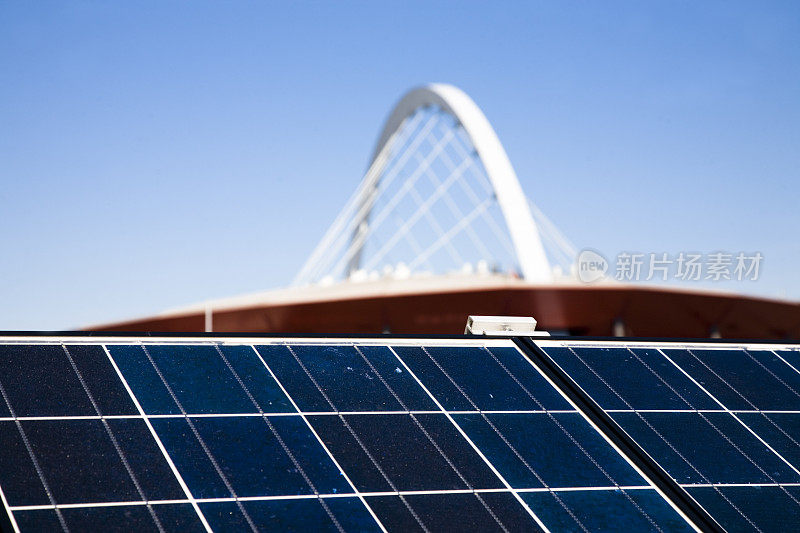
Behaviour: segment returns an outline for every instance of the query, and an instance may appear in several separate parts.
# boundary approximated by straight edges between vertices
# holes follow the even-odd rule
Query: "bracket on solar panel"
[[[490,316],[469,316],[465,328],[465,334],[486,335],[498,335],[515,336],[519,335],[532,336],[537,336],[548,335],[548,333],[543,331],[535,331],[537,321],[532,317]]]

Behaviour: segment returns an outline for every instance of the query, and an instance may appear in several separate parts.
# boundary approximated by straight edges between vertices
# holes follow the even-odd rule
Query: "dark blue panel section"
[[[230,497],[230,493],[211,461],[184,418],[166,418],[162,419],[152,419],[151,422],[159,437],[194,497],[201,498]],[[247,457],[251,462],[255,458]]]
[[[200,532],[205,530],[194,508],[189,504],[162,504],[158,505],[154,505],[153,508],[159,520],[166,531],[195,532]]]
[[[800,375],[770,351],[724,350],[694,350],[664,350],[669,356],[729,409],[753,410],[800,410]]]
[[[686,490],[728,531],[749,531],[756,530],[779,533],[796,530],[800,524],[800,487],[752,487],[725,487],[719,488],[691,487]]]
[[[514,347],[492,347],[487,350],[494,356],[493,360],[502,367],[504,371],[514,376],[521,386],[527,390],[526,395],[531,394],[536,398],[537,407],[540,402],[546,410],[569,410],[574,409],[541,375],[533,366],[524,354]]]
[[[141,346],[127,345],[107,345],[108,350],[143,409],[148,414],[181,414],[180,409],[170,396],[163,382],[152,365],[147,358]]]
[[[187,413],[241,413],[258,412],[257,408],[247,396],[244,389],[239,383],[214,346],[199,346],[149,345],[147,349],[156,366]],[[140,394],[134,389],[135,394]]]
[[[626,461],[610,447],[578,413],[556,413],[549,415],[543,414],[523,414],[453,415],[456,421],[495,467],[514,488],[559,487],[584,486],[643,485],[647,484]]]
[[[152,513],[145,505],[63,509],[62,512],[68,527],[73,531],[117,531],[121,532],[132,531],[159,531],[156,517],[164,531],[199,532],[204,531],[203,525],[193,508],[188,504],[162,504],[151,506]]]
[[[687,531],[694,531],[663,498],[653,489],[619,490],[577,491],[521,493],[522,497],[550,531]]]
[[[112,419],[107,421],[119,445],[145,496],[149,500],[161,500],[184,499],[186,496],[144,421],[140,419]]]
[[[720,406],[655,349],[598,348],[575,348],[549,347],[544,349],[603,409],[649,409],[672,410],[699,409],[718,409]]]
[[[521,532],[541,531],[538,525],[523,506],[508,491],[499,493],[417,495],[400,497],[394,496],[368,497],[367,501],[383,525],[390,531],[489,531]]]
[[[20,530],[24,533],[28,531],[37,532],[56,532],[64,531],[55,511],[49,509],[47,510],[23,511],[14,512],[14,517]]]
[[[151,511],[144,505],[71,508],[60,509],[67,527],[72,531],[126,532],[130,531],[145,532],[151,531],[155,533],[159,530]],[[160,504],[151,506],[164,531],[203,532],[204,528],[192,506],[188,504]],[[15,517],[22,531],[58,531],[62,529],[55,512],[50,510],[16,512]]]
[[[61,345],[0,345],[0,382],[16,416],[47,416],[96,415],[88,396],[82,386]],[[8,405],[3,405],[4,416],[8,416]]]
[[[72,509],[63,509],[62,513],[69,529],[76,531],[148,531],[156,533],[158,528],[154,518],[146,506],[141,505],[135,506],[116,506]]]
[[[337,411],[392,411],[403,410],[402,406],[369,366],[360,352],[354,346],[293,346],[292,349],[317,384],[324,392]],[[302,387],[310,384],[306,382],[291,380],[283,383],[290,394],[294,395],[294,388],[302,383]],[[306,394],[299,394],[296,399],[301,409],[305,410],[299,398],[304,398]]]
[[[266,413],[289,412],[295,412],[293,406],[257,355],[252,346],[224,345],[219,347],[247,389],[262,411]]]
[[[775,352],[781,357],[795,370],[800,371],[800,350],[779,350]]]
[[[350,415],[343,417],[348,426],[356,434],[357,440],[339,417],[322,415],[309,417],[313,426],[360,491],[393,491],[392,483],[397,490],[446,490],[474,488],[501,488],[502,484],[447,419],[444,415],[399,415]],[[378,464],[377,468],[372,461],[370,455]],[[368,454],[360,446],[366,447]]]
[[[232,487],[237,496],[253,496],[309,494],[314,493],[262,417],[210,417],[191,420],[207,449]],[[185,419],[163,419],[152,421],[156,430],[193,494],[200,498],[232,496]],[[327,454],[299,416],[270,417],[271,423],[310,480],[321,493],[348,492],[350,488]]]
[[[244,502],[240,505],[258,530],[303,532],[312,531],[339,531],[337,524],[345,531],[380,531],[378,525],[358,498],[329,498],[322,501],[316,498],[309,499],[254,501]],[[249,530],[250,526],[241,508],[234,502],[201,504],[201,509],[213,530],[219,532],[236,532]]]
[[[674,478],[680,483],[755,483],[800,482],[800,477],[730,415],[725,413],[613,413],[612,417],[621,425],[630,436]]]
[[[490,351],[484,348],[460,347],[417,347],[399,346],[394,348],[420,380],[447,410],[515,410],[572,409],[569,405],[524,358],[520,352],[513,348],[494,348]],[[513,368],[519,374],[512,374]]]
[[[794,413],[740,413],[736,415],[780,454],[794,466],[800,469],[800,414]]]
[[[359,444],[357,439],[350,433],[337,416],[320,416],[308,416],[308,418],[315,430],[359,491],[389,491],[393,490],[390,484],[364,451]],[[403,415],[383,415],[395,417]]]
[[[370,361],[393,392],[397,395],[408,410],[437,410],[439,409],[409,372],[404,368],[390,348],[382,346],[360,346],[359,348]]]
[[[0,485],[9,504],[13,506],[26,505],[46,505],[51,503],[47,497],[46,493],[28,453],[25,447],[16,423],[11,421],[0,421]]]
[[[82,503],[98,501],[121,501],[141,499],[108,433],[100,420],[61,420],[57,421],[23,421],[22,425],[57,503]],[[185,496],[142,419],[112,419],[107,421],[120,449],[146,497],[152,499],[181,499]],[[0,426],[0,441],[3,451],[0,455],[0,483],[11,505],[50,504],[32,461],[13,422],[2,422]]]
[[[81,345],[65,345],[75,364],[94,401],[102,415],[134,415],[139,413],[113,367],[103,347],[99,345]]]
[[[22,426],[29,440],[56,502],[60,504],[73,503],[140,500],[139,495],[101,421],[97,420],[22,421]]]
[[[284,345],[265,345],[256,347],[261,356],[291,397],[302,411],[323,412],[335,410],[313,383],[292,354],[288,347]]]

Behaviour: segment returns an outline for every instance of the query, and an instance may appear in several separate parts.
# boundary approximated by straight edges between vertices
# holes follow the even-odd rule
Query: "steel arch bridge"
[[[555,275],[542,241],[549,243],[548,250],[555,263],[569,268],[575,256],[574,247],[525,196],[507,155],[488,119],[468,95],[452,85],[430,84],[409,91],[398,101],[385,123],[362,181],[295,278],[294,285],[350,280],[375,279],[382,276],[407,277],[415,275],[484,272],[506,273],[535,283],[549,283]]]

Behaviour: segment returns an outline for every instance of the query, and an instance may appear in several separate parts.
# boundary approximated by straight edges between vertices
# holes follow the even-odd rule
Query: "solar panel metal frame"
[[[653,473],[654,478],[670,497],[701,529],[711,531],[726,531],[723,527],[675,480],[608,414],[608,410],[601,407],[592,395],[583,389],[568,371],[564,370],[545,350],[549,347],[556,347],[561,343],[570,348],[633,348],[702,350],[705,346],[709,349],[752,350],[783,350],[787,347],[800,348],[800,340],[746,339],[741,340],[733,339],[656,338],[642,337],[586,337],[565,335],[545,338],[515,337],[515,343],[526,347],[525,352],[544,371],[555,378],[564,391],[581,402],[581,409],[598,422],[608,436],[618,440],[628,456],[635,460],[637,464]]]
[[[319,344],[324,342],[353,344],[358,343],[386,345],[396,341],[429,345],[446,344],[456,341],[474,341],[504,344],[512,341],[557,390],[566,396],[581,414],[617,449],[644,474],[645,479],[660,492],[664,498],[697,528],[709,531],[724,531],[716,521],[636,443],[621,428],[591,397],[538,346],[537,342],[577,341],[589,345],[593,342],[653,345],[665,343],[679,348],[683,345],[707,344],[741,349],[742,346],[756,346],[763,348],[796,345],[798,341],[747,340],[737,341],[726,339],[623,338],[563,336],[536,338],[520,336],[436,335],[300,335],[237,333],[166,333],[150,334],[119,332],[105,333],[62,332],[2,332],[0,336],[0,343],[46,342],[49,338],[54,343],[71,342],[93,344],[129,344],[132,339],[169,344],[186,344],[196,340],[204,344],[212,339],[228,339],[237,343],[275,342],[281,339],[292,344]],[[4,512],[0,514],[0,529],[12,527],[7,502],[3,501]]]

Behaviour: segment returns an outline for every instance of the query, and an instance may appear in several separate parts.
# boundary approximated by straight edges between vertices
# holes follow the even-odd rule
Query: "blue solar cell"
[[[800,372],[800,350],[775,350],[775,353],[779,356],[789,365],[796,371]]]
[[[382,376],[360,350],[353,346],[299,346],[285,347],[277,359],[283,359],[273,370],[292,396],[297,398],[298,405],[302,410],[315,411],[391,411],[406,410],[386,386]],[[284,369],[288,364],[296,369],[285,376]],[[305,397],[317,398],[315,402],[305,405]],[[301,389],[312,389],[307,392]]]
[[[142,419],[109,419],[107,423],[119,446],[119,453],[124,457],[145,497],[149,500],[160,500],[183,499],[185,496],[177,480],[156,443]]]
[[[268,417],[272,429],[262,417],[207,417],[191,419],[175,418],[153,420],[153,425],[195,497],[205,498],[239,496],[292,495],[313,494],[315,490],[322,493],[348,492],[349,488],[332,461],[300,417],[294,416]]]
[[[300,410],[307,412],[335,411],[326,397],[313,382],[293,352],[286,345],[264,345],[256,347],[266,364],[272,371],[276,378],[280,382],[297,405]]]
[[[694,531],[654,489],[608,490],[545,492],[534,492],[522,493],[523,498],[542,521],[552,531],[570,531],[574,530],[593,531]]]
[[[283,392],[252,346],[234,345],[224,345],[219,347],[222,352],[241,382],[241,386],[245,388],[252,398],[251,403],[255,402],[260,410],[266,413],[296,412],[288,398]]]
[[[778,453],[797,468],[800,463],[800,413],[738,413],[737,417],[741,420],[752,430]]]
[[[108,345],[107,349],[145,412],[149,414],[181,414],[179,407],[171,397],[162,380],[154,367],[147,358],[145,353],[141,346],[129,345]]]
[[[646,485],[644,480],[578,413],[555,413],[551,414],[497,414],[453,415],[456,421],[514,488],[563,487],[591,487],[619,485]]]
[[[520,532],[543,531],[535,521],[510,493],[478,493],[474,494],[444,494],[393,496],[369,497],[368,502],[380,520],[398,531],[487,531]]]
[[[251,524],[260,530],[291,531],[303,532],[312,531],[380,531],[379,527],[362,502],[354,497],[339,498],[287,500],[248,501],[238,504],[230,502],[201,504],[202,511],[213,530],[221,532],[250,530]]]
[[[656,350],[637,348],[572,348],[552,347],[544,350],[568,373],[605,409],[668,409],[672,410],[693,409],[717,409],[719,405]],[[624,368],[625,379],[620,379],[620,368]]]
[[[795,531],[800,523],[800,487],[795,486],[785,487],[764,486],[734,487],[688,487],[689,493],[715,517],[722,527],[729,531],[771,531],[778,532]]]
[[[371,346],[365,345],[358,348],[366,356],[379,374],[386,385],[397,397],[406,410],[439,410],[435,404],[419,384],[404,367],[393,350],[385,346]]]
[[[728,409],[758,410],[800,410],[800,375],[772,352],[760,350],[711,350],[693,349],[691,350],[664,350],[667,355],[700,383]]]
[[[28,345],[0,345],[0,383],[7,415],[11,409],[16,416],[43,416],[92,415],[96,413],[61,344],[32,346]]]
[[[430,490],[465,490],[473,488],[501,488],[502,484],[443,414],[413,415],[396,414],[392,415],[378,415],[310,416],[309,419],[317,432],[348,474],[358,489],[364,492]]]
[[[2,489],[9,504],[14,506],[23,505],[46,505],[51,503],[49,499],[20,433],[18,424],[12,421],[0,421],[0,475],[0,489]]]
[[[524,358],[515,348],[425,347],[402,346],[394,348],[421,381],[447,410],[530,410],[571,409],[569,405]]]
[[[100,420],[37,420],[22,422],[22,426],[56,503],[62,504],[89,501],[128,501],[142,499],[121,458]]]
[[[184,411],[188,413],[247,413],[258,412],[252,401],[248,397],[216,346],[179,346],[153,345],[146,348],[153,365],[157,369]],[[131,384],[135,395],[140,397],[145,391],[140,391]]]
[[[69,344],[65,347],[73,361],[82,381],[101,415],[133,415],[138,414],[136,408],[118,377],[105,351],[102,346],[83,344]]]
[[[65,524],[71,531],[116,531],[159,532],[159,524],[163,531],[202,532],[204,528],[197,514],[190,504],[157,504],[149,508],[144,505],[121,505],[98,507],[64,508],[60,510]],[[14,513],[21,530],[50,531],[63,530],[55,510],[47,509],[42,510],[25,511]]]
[[[800,476],[793,471],[743,426],[727,413],[613,413],[613,417],[638,444],[642,445],[679,483],[761,483],[800,482]]]
[[[54,510],[15,511],[14,515],[16,522],[21,531],[62,531],[63,528],[58,516]]]

